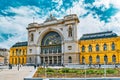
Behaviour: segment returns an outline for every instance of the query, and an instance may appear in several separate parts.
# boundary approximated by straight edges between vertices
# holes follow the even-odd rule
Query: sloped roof
[[[81,40],[86,40],[95,39],[106,38],[117,37],[117,34],[112,32],[113,31],[108,31],[104,32],[100,32],[96,33],[84,34],[83,35],[80,39]]]
[[[18,42],[11,47],[16,47],[27,46],[28,44],[28,42],[26,41],[24,42]]]

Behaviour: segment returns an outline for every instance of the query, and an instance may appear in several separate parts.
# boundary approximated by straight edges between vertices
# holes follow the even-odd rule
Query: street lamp
[[[86,80],[86,61],[85,64],[85,68],[84,66],[85,72],[85,80]]]
[[[104,62],[104,77],[106,77],[106,71],[105,64],[105,60]]]

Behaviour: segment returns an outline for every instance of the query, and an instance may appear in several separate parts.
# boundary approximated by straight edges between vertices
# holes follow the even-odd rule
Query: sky
[[[78,25],[78,40],[83,34],[90,33],[106,31],[112,31],[116,33],[120,36],[120,0],[0,0],[0,47],[2,48],[6,48],[8,49],[17,42],[27,41],[28,36],[26,28],[27,28],[29,23],[35,22],[40,23],[44,22],[49,15],[50,13],[58,19],[62,19],[65,16],[71,14],[77,14],[77,15],[79,18],[80,22]]]

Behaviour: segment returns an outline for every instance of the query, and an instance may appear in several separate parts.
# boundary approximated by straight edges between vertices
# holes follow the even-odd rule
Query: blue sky
[[[29,23],[33,22],[33,17],[35,18],[34,21],[38,23],[41,23],[45,21],[45,20],[49,15],[51,12],[56,18],[60,19],[64,17],[66,15],[73,14],[77,14],[77,15],[79,18],[80,22],[78,25],[78,38],[80,38],[82,34],[89,33],[105,31],[109,31],[111,30],[119,35],[120,35],[120,0],[0,0],[0,47],[9,49],[12,45],[16,43],[16,42],[27,41],[27,32],[26,28]]]

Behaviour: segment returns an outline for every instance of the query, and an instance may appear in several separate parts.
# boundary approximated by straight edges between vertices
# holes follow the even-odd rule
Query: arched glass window
[[[57,32],[52,31],[48,33],[43,37],[43,38],[41,42],[41,53],[44,53],[46,54],[49,53],[47,54],[52,53],[61,53],[62,52],[61,45],[62,42],[61,37]]]
[[[34,41],[34,34],[32,32],[31,36],[31,40],[29,41]]]
[[[107,45],[105,43],[103,46],[103,50],[106,51],[107,49]]]
[[[82,52],[85,52],[85,46],[83,44],[82,48]]]
[[[100,56],[98,54],[96,57],[96,62],[99,63],[100,63]]]
[[[99,51],[99,45],[97,43],[96,47],[96,51]]]
[[[72,63],[72,57],[70,55],[68,59],[69,63]]]
[[[115,44],[113,42],[111,46],[112,50],[115,50]]]
[[[85,64],[85,58],[86,57],[82,56],[82,64]]]
[[[92,46],[90,44],[88,47],[89,52],[92,52]]]
[[[112,62],[115,63],[116,63],[116,56],[114,54],[112,57]]]
[[[92,64],[92,56],[89,56],[89,63]]]
[[[105,64],[107,64],[108,60],[108,58],[105,54],[104,59]]]

